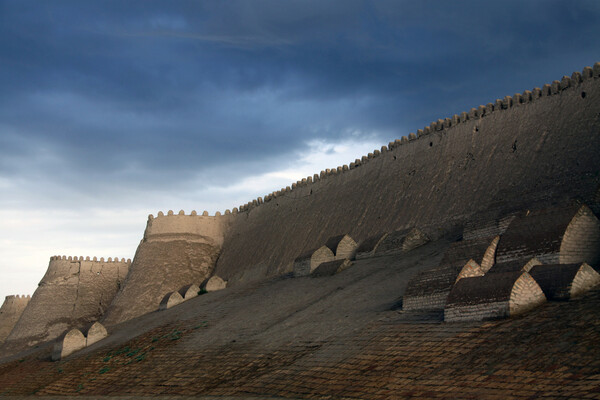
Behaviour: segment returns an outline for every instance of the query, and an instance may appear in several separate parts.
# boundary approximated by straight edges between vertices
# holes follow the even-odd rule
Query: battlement
[[[6,296],[5,297],[5,302],[22,301],[28,301],[31,299],[31,295],[8,295]]]
[[[84,276],[103,276],[107,274],[111,275],[116,273],[119,279],[124,279],[133,260],[123,258],[113,257],[104,258],[76,256],[51,256],[46,273],[39,283],[39,286],[51,285],[66,280],[75,282],[80,280]]]
[[[179,216],[183,216],[194,217],[198,216],[205,217],[209,217],[213,218],[222,216],[232,214],[232,210],[226,209],[223,215],[220,211],[215,212],[214,216],[210,216],[208,211],[203,211],[202,214],[198,214],[196,210],[192,210],[189,215],[186,215],[184,210],[180,210],[176,215],[173,210],[169,210],[166,214],[162,211],[158,212],[155,218],[153,214],[149,214],[148,219],[151,220],[162,217]],[[235,207],[233,213],[237,213],[237,209]]]
[[[124,263],[131,264],[131,258],[127,259],[123,258],[119,259],[118,257],[108,257],[105,261],[104,257],[99,257],[101,258],[86,256],[85,258],[82,256],[64,256],[66,255],[59,256],[58,255],[50,257],[50,261],[56,261],[63,260],[61,261],[79,262],[83,261],[105,263]]]
[[[187,241],[200,242],[214,245],[218,245],[222,244],[224,235],[228,225],[228,219],[218,211],[214,216],[209,216],[209,212],[205,211],[200,216],[194,209],[188,216],[183,209],[176,214],[170,209],[166,215],[160,210],[155,218],[152,214],[149,215],[143,241],[169,241],[183,239]],[[231,213],[228,209],[225,215],[230,215]]]
[[[329,169],[322,170],[319,174],[315,174],[299,180],[291,185],[258,198],[239,206],[239,212],[248,212],[254,208],[282,196],[288,195],[293,191],[336,176],[361,167],[381,156],[414,141],[426,140],[426,137],[435,133],[442,133],[452,127],[467,124],[474,124],[473,132],[479,132],[478,121],[499,112],[508,112],[525,104],[542,101],[546,98],[559,95],[563,92],[580,88],[584,82],[598,79],[600,75],[600,62],[596,62],[593,67],[586,66],[581,72],[575,71],[570,77],[565,75],[561,80],[555,80],[550,84],[544,84],[542,88],[536,87],[531,90],[526,90],[522,93],[516,93],[512,96],[508,96],[480,106],[469,111],[434,121],[429,125],[389,143],[358,159],[353,162]],[[584,100],[587,94],[583,90],[580,95]],[[234,208],[232,214],[238,214],[238,208]],[[397,155],[388,155],[396,160]],[[433,142],[429,142],[429,146],[433,146]]]

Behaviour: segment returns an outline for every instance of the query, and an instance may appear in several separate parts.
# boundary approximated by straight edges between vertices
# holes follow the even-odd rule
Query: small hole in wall
[[[586,97],[586,92],[584,91],[581,92],[581,97],[584,98]]]
[[[429,145],[431,148],[433,146],[433,142],[430,142]]]
[[[312,195],[313,194],[313,190],[311,188],[309,195]]]
[[[395,160],[398,158],[394,155],[393,158]]]
[[[479,130],[478,126],[476,126],[473,128],[473,132],[475,133],[480,131]]]

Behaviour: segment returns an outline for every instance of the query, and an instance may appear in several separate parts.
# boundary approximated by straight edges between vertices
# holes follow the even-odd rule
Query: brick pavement
[[[478,399],[600,398],[600,288],[590,292],[582,298],[566,302],[550,302],[520,317],[485,322],[443,323],[439,313],[423,314],[398,310],[399,282],[407,282],[407,268],[444,251],[434,244],[395,264],[384,258],[377,261],[357,261],[356,265],[332,277],[317,279],[284,279],[239,289],[229,289],[186,302],[170,310],[148,316],[131,324],[146,325],[141,334],[124,336],[132,327],[124,325],[107,339],[60,362],[50,362],[48,347],[0,365],[0,396],[72,396],[82,398],[134,398],[150,396],[166,399],[188,398],[363,399],[417,398]]]
[[[203,348],[196,352],[182,351],[179,342],[188,340],[206,327],[191,320],[153,330],[117,348],[99,350],[91,354],[56,363],[31,357],[4,365],[0,368],[0,385],[3,395],[127,395],[196,396],[276,398],[358,398],[362,399],[409,398],[600,398],[600,289],[581,299],[566,303],[550,303],[524,317],[476,324],[458,323],[405,323],[400,312],[390,312],[386,319],[366,326],[338,340],[315,343],[291,342],[279,349],[267,351],[248,342],[235,342],[228,345]]]

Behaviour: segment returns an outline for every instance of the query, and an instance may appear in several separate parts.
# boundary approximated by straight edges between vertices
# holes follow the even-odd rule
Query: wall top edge
[[[551,83],[519,93],[499,99],[457,115],[438,120],[425,127],[393,141],[351,163],[322,171],[318,174],[306,177],[286,187],[250,201],[231,210],[225,210],[224,215],[217,211],[214,216],[210,216],[208,212],[204,211],[201,216],[206,217],[219,217],[226,215],[248,212],[252,209],[289,193],[299,188],[357,168],[382,155],[398,147],[417,140],[434,132],[446,130],[454,126],[487,117],[494,113],[505,112],[522,104],[536,102],[548,97],[559,95],[564,91],[579,87],[584,81],[600,79],[600,62],[595,62],[593,67],[585,66],[581,72],[575,71],[569,76],[565,75],[559,80],[555,80]],[[170,209],[166,215],[160,210],[156,218],[176,215],[185,217],[185,213],[182,209],[177,215]],[[200,216],[194,209],[188,216]],[[151,213],[147,219],[151,220],[155,218]]]

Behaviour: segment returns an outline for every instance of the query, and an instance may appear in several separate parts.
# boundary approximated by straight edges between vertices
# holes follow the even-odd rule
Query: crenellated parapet
[[[118,257],[109,257],[105,260],[104,256],[99,258],[95,257],[85,256],[87,257],[79,256],[67,256],[63,255],[61,256],[57,255],[50,257],[50,261],[57,261],[59,260],[75,262],[80,261],[78,262],[84,261],[106,263],[124,263],[131,264],[131,259],[127,259],[123,258],[119,259]]]
[[[194,209],[188,216],[183,209],[176,214],[170,209],[166,215],[160,210],[155,218],[151,213],[148,217],[147,224],[143,241],[162,241],[183,240],[204,243],[219,246],[222,244],[224,235],[228,225],[228,219],[219,212],[212,216],[205,210],[200,216]],[[229,210],[225,213],[229,215]]]
[[[205,210],[200,214],[195,210],[191,210],[190,214],[186,214],[184,210],[180,210],[177,214],[172,210],[168,210],[166,214],[162,211],[158,211],[156,218],[168,216],[183,216],[194,217],[198,216],[209,217],[218,217],[222,216],[221,212],[217,211],[213,216],[210,216],[209,212]],[[153,214],[148,215],[148,219],[153,219],[155,218]],[[226,210],[225,214],[229,214],[231,212],[228,210]]]
[[[89,276],[97,276],[101,274],[104,276],[114,276],[117,282],[123,282],[131,265],[132,260],[123,258],[113,257],[104,258],[92,257],[56,255],[51,257],[48,266],[46,273],[40,282],[38,286],[50,285],[59,282],[79,282]]]
[[[23,309],[24,309],[31,299],[31,295],[15,295],[9,295],[5,296],[5,300],[0,309],[0,314],[4,314],[8,312],[13,312],[14,310],[21,309],[21,313]],[[0,342],[4,339],[0,338]],[[2,318],[0,315],[0,321]]]
[[[25,303],[29,301],[31,297],[31,295],[20,295],[16,294],[18,295],[11,295],[5,296],[5,302],[25,302]]]

